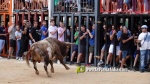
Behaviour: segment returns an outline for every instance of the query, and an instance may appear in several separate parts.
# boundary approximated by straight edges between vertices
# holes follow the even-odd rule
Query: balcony
[[[0,12],[8,12],[9,10],[10,4],[9,0],[0,0]]]
[[[122,0],[112,0],[114,1],[106,0],[101,0],[100,5],[100,10],[101,14],[149,14],[150,12],[150,7],[149,3],[150,5],[150,0],[129,0],[129,2],[125,2]]]
[[[64,13],[94,13],[94,4],[95,0],[54,0],[54,13],[61,13],[59,12]]]
[[[48,9],[48,0],[24,0],[26,1],[22,0],[14,0],[14,10],[15,12],[24,11],[39,11],[37,12],[42,11],[47,11]]]

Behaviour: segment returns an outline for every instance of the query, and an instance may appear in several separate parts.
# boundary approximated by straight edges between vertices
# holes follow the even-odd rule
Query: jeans
[[[81,10],[81,0],[77,0],[76,3],[77,1],[78,11],[79,13]]]
[[[135,11],[136,11],[136,0],[132,0],[132,10]]]
[[[145,11],[148,11],[148,0],[144,0],[144,5]]]
[[[0,53],[1,53],[3,49],[5,44],[5,40],[1,39],[0,40]]]
[[[122,8],[120,9],[122,9],[123,5],[123,0],[118,0],[118,9]]]
[[[126,50],[122,50],[122,58],[125,59],[126,59],[126,57],[128,53],[128,51]]]
[[[147,63],[148,52],[149,54],[148,50],[140,50],[141,55],[140,56],[140,70],[145,70],[145,67]]]
[[[28,50],[29,40],[21,40],[21,48],[20,53],[20,57],[22,57],[23,53],[27,51]]]
[[[21,40],[17,40],[17,55],[15,56],[20,56],[21,44]]]

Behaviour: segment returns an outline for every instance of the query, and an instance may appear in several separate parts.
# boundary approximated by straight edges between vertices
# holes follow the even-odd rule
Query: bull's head
[[[70,47],[73,45],[75,45],[75,43],[65,42],[67,46],[67,51],[65,52],[68,52]]]

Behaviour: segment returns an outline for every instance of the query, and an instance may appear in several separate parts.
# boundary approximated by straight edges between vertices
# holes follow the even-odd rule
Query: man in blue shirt
[[[92,28],[92,32],[88,31],[90,30],[88,28],[87,31],[90,37],[89,44],[90,45],[89,50],[89,54],[90,52],[89,57],[89,64],[88,62],[87,66],[90,66],[93,54],[94,50],[95,38],[94,40],[95,34],[95,24],[93,24]]]
[[[43,21],[43,26],[41,28],[41,34],[42,32],[41,40],[45,39],[45,37],[46,39],[48,35],[48,31],[46,25],[46,21]]]

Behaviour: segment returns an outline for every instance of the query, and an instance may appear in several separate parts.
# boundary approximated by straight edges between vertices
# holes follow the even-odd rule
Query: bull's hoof
[[[52,76],[49,74],[46,75],[50,78]]]
[[[66,67],[66,70],[70,70],[70,68],[68,67]]]
[[[51,73],[54,73],[54,69],[51,69]]]
[[[38,71],[34,73],[38,74],[36,75],[39,75],[39,72]]]

